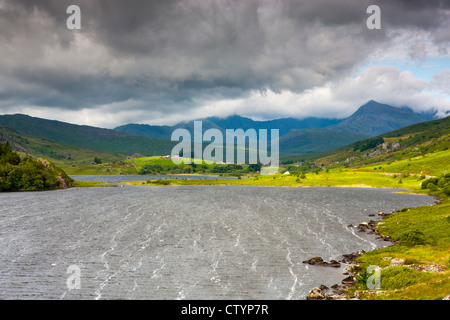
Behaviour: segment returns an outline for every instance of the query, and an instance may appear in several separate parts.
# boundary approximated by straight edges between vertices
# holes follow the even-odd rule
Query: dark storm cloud
[[[161,112],[175,112],[179,109],[193,107],[195,99],[200,96],[218,99],[247,96],[250,90],[287,90],[299,92],[344,76],[360,67],[372,51],[392,45],[389,31],[393,28],[411,28],[433,32],[435,42],[443,44],[443,53],[450,38],[448,31],[448,1],[359,1],[355,0],[287,1],[220,1],[140,1],[43,0],[39,1],[17,0],[2,0],[0,4],[0,49],[2,53],[0,64],[0,106],[29,105],[75,109],[88,108],[130,100],[148,101],[144,107]],[[366,29],[366,7],[371,4],[378,4],[382,9],[382,29],[375,31]],[[75,31],[66,29],[66,8],[72,4],[80,5],[82,30]],[[411,56],[421,57],[427,50],[420,46],[412,47]]]

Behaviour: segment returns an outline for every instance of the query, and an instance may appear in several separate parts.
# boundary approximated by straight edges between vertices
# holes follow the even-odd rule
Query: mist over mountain
[[[237,115],[230,116],[226,118],[212,117],[201,119],[203,131],[212,128],[220,129],[224,135],[226,129],[236,129],[240,128],[244,130],[253,129],[279,129],[280,142],[280,152],[287,154],[317,152],[343,146],[347,144],[388,132],[413,124],[434,119],[434,113],[419,114],[406,107],[399,108],[371,100],[359,107],[357,111],[347,118],[341,119],[316,118],[312,117],[301,119],[285,118],[263,121],[257,121]],[[113,130],[125,133],[155,138],[170,139],[172,131],[178,128],[184,128],[193,133],[194,121],[185,121],[172,126],[161,126],[142,124],[129,124],[117,127]]]
[[[342,119],[312,118],[299,119],[285,118],[263,121],[257,121],[237,115],[225,118],[213,117],[202,119],[202,131],[212,128],[219,129],[225,137],[226,129],[241,129],[245,131],[249,129],[267,129],[270,140],[270,129],[278,129],[280,152],[281,156],[317,152],[344,146],[354,142],[372,137],[434,118],[432,114],[419,114],[406,107],[398,108],[371,100],[362,106],[348,118]],[[79,125],[27,116],[22,114],[0,115],[0,124],[13,129],[22,134],[38,137],[59,143],[94,150],[127,154],[139,153],[145,155],[166,155],[171,153],[172,148],[177,142],[170,141],[172,132],[176,129],[183,128],[193,133],[194,121],[181,122],[173,126],[156,126],[144,124],[129,124],[118,127],[113,130]]]
[[[370,136],[376,136],[388,132],[413,124],[425,121],[430,120],[430,114],[419,114],[415,113],[410,109],[406,107],[402,108],[398,108],[385,104],[379,103],[373,100],[370,101],[360,107],[357,111],[347,118],[332,127],[341,130],[352,133],[363,134]]]
[[[263,121],[256,121],[249,118],[237,115],[233,115],[226,118],[210,117],[202,119],[197,119],[202,121],[202,129],[205,130],[213,128],[220,129],[223,133],[227,129],[236,129],[240,128],[244,130],[253,129],[257,130],[262,129],[279,129],[280,136],[285,134],[293,129],[306,128],[310,129],[315,128],[323,128],[340,122],[341,120],[337,119],[333,119],[309,117],[304,119],[285,118]],[[173,126],[163,126],[143,124],[126,124],[113,129],[123,133],[138,135],[155,138],[170,139],[172,131],[178,128],[186,129],[193,133],[194,120],[193,121],[181,122]]]

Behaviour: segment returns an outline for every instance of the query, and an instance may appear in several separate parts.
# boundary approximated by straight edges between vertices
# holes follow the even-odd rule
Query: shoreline
[[[360,250],[349,254],[342,254],[344,258],[337,261],[349,264],[347,265],[347,271],[342,274],[347,276],[343,278],[340,285],[336,284],[331,287],[331,293],[329,293],[330,289],[322,284],[311,289],[306,296],[306,300],[359,300],[359,292],[355,295],[350,294],[349,290],[356,289],[356,285],[358,282],[357,277],[361,275],[362,270],[361,265],[356,259],[364,255],[380,248],[376,248],[369,251]],[[398,245],[399,241],[394,239],[387,235],[381,233],[378,228],[378,224],[384,220],[388,219],[391,215],[403,211],[401,210],[396,210],[389,213],[380,212],[378,215],[381,219],[377,221],[370,220],[367,224],[360,223],[357,227],[362,232],[368,230],[367,234],[372,234],[376,237],[375,240],[389,241],[392,244],[385,247],[392,247]],[[444,199],[437,196],[423,193],[410,193],[417,195],[426,195],[434,198],[435,202],[428,206],[436,206],[442,203]],[[368,289],[363,290],[364,291],[368,291]]]
[[[342,255],[342,259],[337,261],[347,264],[344,274],[346,276],[341,280],[341,284],[336,284],[331,287],[332,293],[328,293],[331,289],[322,284],[316,287],[312,288],[306,296],[306,300],[359,300],[358,297],[348,295],[348,290],[352,288],[358,283],[356,278],[362,270],[359,263],[356,262],[356,259],[363,255],[379,248],[374,249],[369,251],[362,250],[362,249],[355,252]],[[380,212],[377,216],[382,218],[377,221],[370,220],[367,224],[360,223],[356,226],[350,225],[359,229],[359,232],[365,232],[368,230],[367,234],[373,234],[375,238],[374,240],[379,240],[388,241],[392,244],[385,247],[395,246],[398,242],[390,237],[380,233],[377,227],[378,223],[388,218],[393,214],[401,210],[396,210],[390,213],[386,213]]]

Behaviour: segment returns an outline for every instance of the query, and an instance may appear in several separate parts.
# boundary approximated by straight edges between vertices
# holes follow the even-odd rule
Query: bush
[[[450,190],[448,189],[450,186],[450,175],[446,174],[438,178],[431,178],[426,180],[422,182],[421,188],[424,189],[428,189],[431,191],[436,191],[440,189],[442,189],[446,195],[450,195]]]
[[[379,138],[373,138],[361,141],[356,142],[353,147],[353,151],[359,150],[361,152],[375,147],[383,143],[384,143],[384,139],[381,137],[377,137]]]
[[[450,196],[450,186],[446,186],[443,190],[443,192],[446,194],[444,195]]]
[[[45,160],[37,161],[32,159],[31,156],[26,156],[22,158],[15,152],[11,148],[8,143],[4,145],[0,144],[0,191],[30,191],[54,189],[58,188],[62,186],[60,180],[64,180],[66,185],[69,186],[73,185],[73,179],[67,176],[65,172],[61,169],[56,167],[51,163]]]
[[[433,183],[428,183],[426,188],[430,190],[431,191],[437,191],[438,189],[438,187]]]
[[[408,246],[421,245],[427,244],[429,242],[427,238],[423,232],[416,230],[412,230],[414,231],[409,231],[400,236],[400,242]]]
[[[406,267],[390,267],[381,271],[381,289],[385,290],[390,289],[401,289],[422,282],[426,281],[432,276],[429,274],[421,271],[417,271],[413,269]]]

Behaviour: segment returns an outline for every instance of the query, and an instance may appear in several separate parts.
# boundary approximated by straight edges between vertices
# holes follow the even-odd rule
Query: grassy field
[[[95,165],[87,165],[72,167],[68,167],[64,168],[65,172],[70,175],[127,175],[138,174],[138,169],[130,163],[126,163],[122,161],[115,162]]]
[[[419,177],[413,176],[393,176],[370,172],[357,171],[348,169],[331,169],[327,172],[324,170],[318,173],[306,173],[302,178],[302,175],[279,174],[273,175],[258,176],[248,179],[240,179],[226,180],[222,179],[212,180],[187,180],[167,179],[163,185],[218,185],[222,184],[231,185],[279,186],[288,187],[331,186],[352,187],[364,187],[399,188],[419,188],[421,181]],[[143,183],[149,185],[156,185],[159,183],[154,181]],[[142,181],[136,182],[127,182],[131,184],[142,185]],[[164,180],[157,180],[161,182]]]
[[[413,157],[407,159],[384,163],[366,166],[361,168],[361,170],[395,173],[406,173],[422,175],[435,175],[444,174],[450,172],[450,150],[444,150],[446,151],[441,151]]]
[[[200,164],[194,163],[194,159],[191,159],[191,163],[174,164],[172,159],[160,156],[155,156],[151,157],[143,157],[112,162],[107,162],[93,165],[93,164],[74,166],[68,166],[63,168],[69,175],[113,175],[154,174],[211,174],[227,176],[232,176],[255,175],[257,169],[251,165],[223,164],[209,164],[204,161]]]
[[[79,181],[75,180],[75,184],[74,187],[117,187],[117,185],[113,184],[107,184],[102,182],[92,181]]]
[[[366,286],[367,276],[365,272],[360,273],[358,285],[349,292],[353,295],[358,290],[360,298],[370,299],[389,300],[397,299],[430,300],[441,299],[450,293],[450,200],[446,199],[442,203],[432,206],[412,208],[405,212],[399,212],[392,214],[389,218],[382,221],[378,228],[381,233],[387,235],[400,242],[396,245],[368,252],[357,259],[361,266],[361,270],[366,270],[369,265],[375,265],[383,268],[380,275],[381,283],[380,290],[368,290]],[[438,265],[443,270],[439,272],[427,272],[416,270],[412,267],[423,267],[427,265]],[[406,266],[392,267],[388,268],[391,258],[404,259]]]

